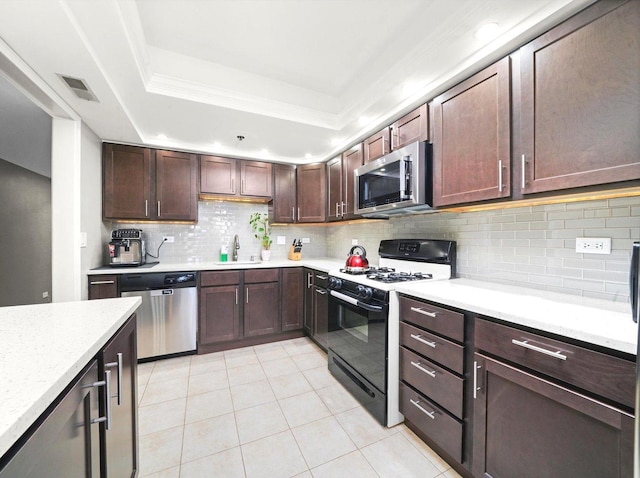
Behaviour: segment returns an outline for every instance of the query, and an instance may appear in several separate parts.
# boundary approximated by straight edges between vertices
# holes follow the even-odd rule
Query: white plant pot
[[[271,250],[263,250],[265,249],[261,250],[261,257],[262,261],[269,261],[271,257]]]

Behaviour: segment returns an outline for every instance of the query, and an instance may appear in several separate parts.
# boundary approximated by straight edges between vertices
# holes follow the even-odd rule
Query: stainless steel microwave
[[[387,217],[395,215],[412,213],[432,209],[432,147],[430,143],[422,142],[415,142],[392,152],[355,170],[355,196],[356,214],[368,217]]]

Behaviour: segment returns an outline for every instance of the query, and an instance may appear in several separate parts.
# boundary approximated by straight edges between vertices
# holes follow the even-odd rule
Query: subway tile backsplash
[[[629,302],[628,278],[631,249],[634,240],[640,240],[640,197],[631,197],[486,211],[459,213],[439,213],[408,216],[372,223],[327,228],[328,256],[341,256],[354,238],[368,250],[375,261],[379,240],[387,238],[428,238],[456,240],[458,247],[458,276],[473,279],[521,286],[620,302]],[[612,237],[612,253],[608,255],[575,253],[575,241],[577,237]]]
[[[327,226],[286,225],[273,227],[272,259],[286,259],[292,239],[306,237],[311,241],[303,247],[303,258],[331,257],[345,259],[354,239],[365,247],[373,265],[378,261],[377,252],[379,240],[391,238],[429,238],[455,240],[458,245],[458,276],[468,278],[622,302],[628,302],[628,273],[631,247],[634,240],[640,240],[640,197],[622,198],[474,212],[420,214],[384,220],[350,224],[339,223]],[[260,242],[253,236],[248,220],[252,212],[267,212],[267,205],[217,201],[200,201],[199,206],[199,223],[194,225],[168,224],[113,224],[113,227],[139,227],[146,232],[148,251],[155,255],[163,236],[174,236],[176,242],[163,244],[159,259],[164,262],[209,262],[219,260],[220,246],[229,245],[229,256],[234,235],[238,234],[240,241],[239,260],[246,260],[260,255]],[[575,237],[612,237],[612,252],[609,256],[575,253]],[[277,236],[285,236],[285,245],[276,245]]]

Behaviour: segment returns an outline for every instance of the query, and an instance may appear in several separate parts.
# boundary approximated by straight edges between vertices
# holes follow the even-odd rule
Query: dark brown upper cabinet
[[[197,157],[193,154],[105,143],[103,147],[103,214],[105,219],[166,220],[197,221]]]
[[[363,153],[364,163],[367,163],[383,156],[396,149],[400,148],[416,141],[429,141],[429,124],[428,105],[424,104],[400,118],[391,125],[376,133],[363,141]]]
[[[640,2],[634,0],[598,2],[520,49],[520,142],[516,157],[519,161],[517,190],[525,194],[640,179],[640,54]]]
[[[391,126],[391,147],[393,151],[416,141],[429,141],[428,104],[424,104],[395,121]]]
[[[181,220],[190,221],[197,220],[197,158],[195,154],[179,152],[157,150],[156,155],[156,213],[158,219],[167,220]]]
[[[510,138],[511,134],[510,110],[511,106],[509,57],[507,57],[461,83],[433,100],[431,107],[433,132],[433,160],[434,206],[442,206],[508,197],[510,196],[511,148]]]
[[[294,165],[280,164],[273,164],[273,200],[269,205],[270,220],[273,222],[288,223],[293,223],[297,221],[296,176],[296,168]]]
[[[264,162],[240,160],[215,156],[200,155],[200,193],[206,195],[236,197],[250,197],[270,199],[272,195],[272,164]]]
[[[385,127],[384,129],[366,139],[363,143],[364,155],[364,162],[367,163],[388,154],[391,150],[391,127]]]
[[[315,163],[306,165],[298,166],[296,171],[297,179],[297,202],[298,222],[326,222],[326,200],[327,196],[326,163]]]
[[[351,219],[355,217],[354,210],[355,212],[354,203],[355,198],[354,185],[355,181],[354,176],[355,169],[363,165],[363,144],[360,143],[327,163],[327,181],[328,185],[327,194],[327,221],[333,221]]]

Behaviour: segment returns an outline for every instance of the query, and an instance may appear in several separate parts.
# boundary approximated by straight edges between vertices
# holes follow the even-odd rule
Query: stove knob
[[[357,295],[361,298],[365,299],[369,299],[372,297],[373,293],[372,289],[369,287],[362,285],[358,285],[356,289],[357,293]]]
[[[328,287],[331,289],[336,290],[340,290],[342,287],[343,283],[342,279],[335,277],[329,277]]]

